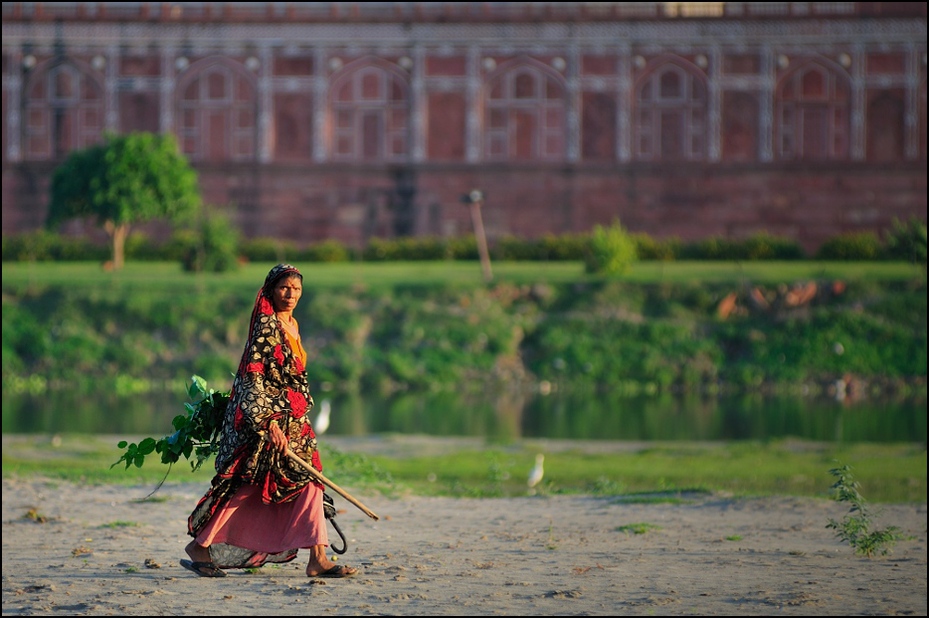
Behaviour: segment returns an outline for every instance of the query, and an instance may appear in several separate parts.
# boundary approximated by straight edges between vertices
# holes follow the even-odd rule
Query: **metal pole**
[[[469,195],[472,220],[475,231],[476,240],[481,263],[484,281],[489,283],[493,278],[489,254],[480,209],[483,202],[483,196],[481,192],[477,190],[473,190]]]

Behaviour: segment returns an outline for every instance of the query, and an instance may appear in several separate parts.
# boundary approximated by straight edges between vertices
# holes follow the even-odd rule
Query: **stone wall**
[[[688,16],[663,13],[663,3],[560,4],[536,15],[530,3],[423,3],[398,3],[391,13],[384,3],[318,3],[314,12],[299,3],[270,3],[257,13],[244,3],[201,3],[178,12],[160,3],[121,3],[119,12],[103,3],[3,3],[3,232],[36,230],[44,221],[51,171],[71,151],[99,142],[105,131],[171,131],[198,172],[205,201],[232,213],[246,237],[275,236],[302,244],[334,239],[359,247],[371,237],[471,234],[470,216],[459,197],[476,187],[487,195],[482,213],[489,238],[581,232],[618,218],[628,229],[662,238],[740,237],[760,231],[798,239],[810,252],[829,236],[846,231],[883,230],[895,219],[926,218],[926,9],[895,3],[801,3],[718,3],[726,13]],[[784,14],[767,13],[774,4],[786,6]],[[69,232],[93,233],[75,223]]]

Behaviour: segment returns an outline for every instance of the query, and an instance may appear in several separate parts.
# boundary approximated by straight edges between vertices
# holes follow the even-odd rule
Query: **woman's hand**
[[[288,440],[284,433],[276,422],[271,422],[269,425],[269,435],[271,443],[283,454],[286,452],[288,445]]]

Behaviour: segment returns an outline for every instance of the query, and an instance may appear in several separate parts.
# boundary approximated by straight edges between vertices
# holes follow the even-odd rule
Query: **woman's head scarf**
[[[259,292],[259,296],[263,295],[269,300],[273,298],[273,291],[278,281],[285,277],[296,276],[303,280],[303,276],[297,268],[289,264],[281,263],[272,268],[269,272],[265,280],[264,284]]]

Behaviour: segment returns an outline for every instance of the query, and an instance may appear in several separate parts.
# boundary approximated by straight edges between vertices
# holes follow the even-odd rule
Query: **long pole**
[[[375,520],[380,520],[377,515],[343,489],[324,476],[321,472],[312,467],[313,466],[297,456],[289,447],[286,452],[287,456],[307,470],[315,478],[338,493],[361,510],[367,515]]]
[[[491,267],[490,260],[480,209],[483,202],[483,197],[476,199],[472,199],[470,205],[473,225],[475,229],[475,233],[484,280],[489,283],[493,277]]]

